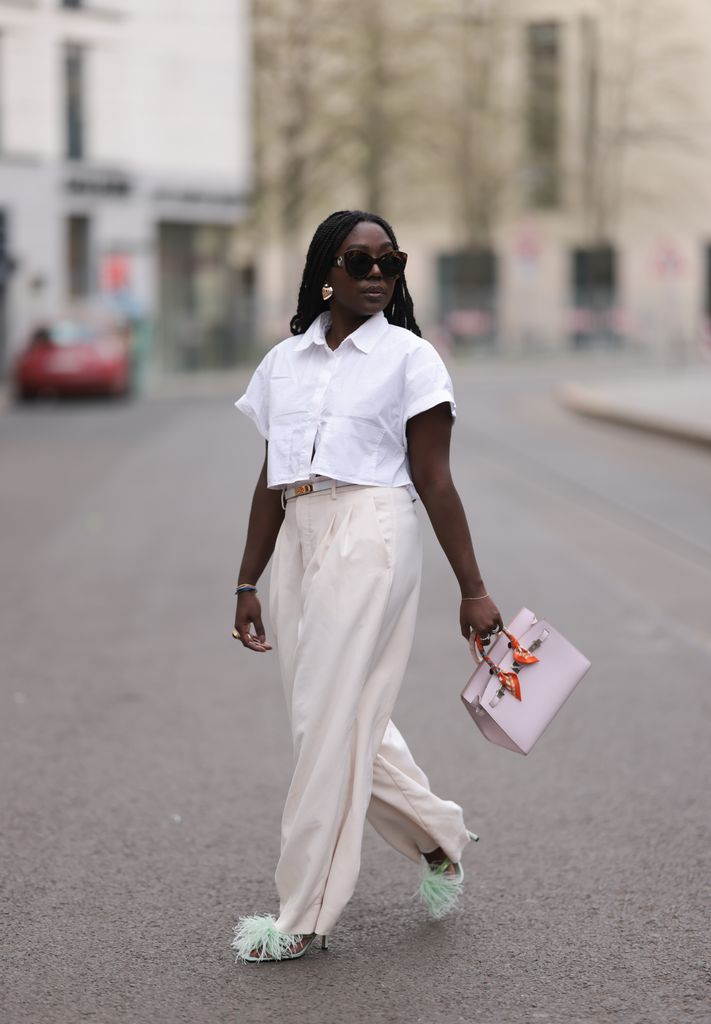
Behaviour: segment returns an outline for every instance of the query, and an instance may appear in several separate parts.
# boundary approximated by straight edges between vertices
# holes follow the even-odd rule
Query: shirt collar
[[[344,340],[343,344],[350,338],[353,344],[362,352],[369,353],[380,339],[387,331],[389,323],[382,311],[374,314]],[[295,346],[295,350],[301,351],[313,344],[326,345],[325,334],[330,324],[330,316],[328,312],[324,312],[314,320]]]

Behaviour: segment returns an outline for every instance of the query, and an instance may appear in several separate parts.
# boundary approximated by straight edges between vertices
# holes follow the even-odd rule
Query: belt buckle
[[[294,496],[300,496],[311,493],[313,490],[313,484],[309,483],[306,483],[295,488]]]

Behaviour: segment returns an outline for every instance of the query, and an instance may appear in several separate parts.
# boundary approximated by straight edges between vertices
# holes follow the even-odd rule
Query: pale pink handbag
[[[479,663],[462,693],[461,698],[481,732],[491,742],[524,755],[528,753],[590,667],[590,661],[545,620],[538,620],[533,612],[525,608],[515,616],[508,629],[498,635],[487,651],[479,641],[472,643],[472,652]]]

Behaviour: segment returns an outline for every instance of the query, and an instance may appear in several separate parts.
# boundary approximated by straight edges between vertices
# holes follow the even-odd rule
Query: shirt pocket
[[[327,464],[332,475],[338,479],[376,483],[376,470],[380,456],[385,428],[365,419],[354,417],[331,416],[321,425],[318,455]]]
[[[270,420],[272,425],[285,425],[295,418],[303,417],[307,410],[308,403],[303,390],[299,386],[295,377],[291,375],[272,374],[269,381],[269,398]]]
[[[276,418],[270,427],[269,443],[270,447],[270,456],[273,460],[272,464],[274,468],[279,467],[279,475],[289,481],[297,479],[299,458],[303,444],[305,428],[302,415],[297,414]]]

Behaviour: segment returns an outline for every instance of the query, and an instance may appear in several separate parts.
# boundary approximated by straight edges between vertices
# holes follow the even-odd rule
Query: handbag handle
[[[505,628],[501,631],[508,639],[508,648],[513,651],[513,667],[511,671],[506,672],[492,660],[485,650],[484,644],[479,634],[473,634],[473,642],[470,638],[470,647],[475,661],[479,664],[486,663],[489,667],[490,675],[496,675],[503,690],[499,691],[502,696],[505,689],[509,692],[518,700],[522,700],[518,673],[523,666],[537,663],[539,659],[521,644],[519,640],[509,631]]]

